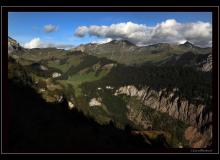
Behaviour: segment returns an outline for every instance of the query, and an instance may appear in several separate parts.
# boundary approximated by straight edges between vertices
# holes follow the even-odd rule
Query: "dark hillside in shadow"
[[[143,138],[131,135],[129,128],[124,131],[115,128],[113,124],[102,126],[77,111],[71,111],[67,109],[67,104],[65,101],[61,104],[51,104],[47,103],[31,88],[18,85],[11,81],[9,81],[9,99],[10,105],[9,122],[9,136],[7,152],[112,152],[135,151],[133,150],[143,151],[148,148],[163,147],[163,143],[159,142],[153,145],[148,144],[144,142]]]

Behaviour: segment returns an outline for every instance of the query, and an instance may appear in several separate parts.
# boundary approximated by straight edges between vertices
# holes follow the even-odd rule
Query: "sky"
[[[8,12],[8,35],[18,41],[23,46],[27,48],[52,47],[63,48],[70,48],[81,44],[92,43],[105,43],[115,39],[126,39],[139,46],[148,45],[158,43],[182,43],[186,41],[190,41],[196,45],[205,47],[212,45],[212,12]]]

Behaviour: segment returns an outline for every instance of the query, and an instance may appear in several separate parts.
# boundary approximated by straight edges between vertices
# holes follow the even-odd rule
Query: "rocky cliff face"
[[[205,59],[200,63],[199,64],[199,70],[206,72],[211,72],[212,70],[212,54],[209,54],[206,59]]]
[[[10,37],[8,37],[8,54],[9,54],[16,50],[21,50],[21,48],[22,48],[18,42]]]
[[[136,97],[138,99],[145,105],[160,112],[166,113],[170,116],[176,119],[183,121],[188,124],[193,128],[194,134],[190,136],[186,137],[186,139],[190,142],[192,147],[206,147],[211,144],[212,134],[212,124],[211,126],[212,118],[212,112],[207,109],[211,106],[207,106],[204,104],[195,104],[191,103],[187,100],[179,97],[175,94],[178,90],[178,88],[174,88],[173,91],[168,91],[165,89],[159,90],[161,91],[156,91],[150,88],[151,87],[146,87],[140,90],[138,90],[135,86],[131,85],[127,86],[124,86],[119,88],[115,93],[116,96],[120,94],[124,94],[130,96]],[[186,135],[189,135],[189,130],[186,131]]]

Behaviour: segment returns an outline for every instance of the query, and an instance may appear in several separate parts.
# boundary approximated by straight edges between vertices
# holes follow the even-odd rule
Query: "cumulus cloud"
[[[48,33],[57,31],[58,29],[59,28],[55,25],[49,24],[47,25],[45,25],[44,28],[44,32]]]
[[[79,26],[81,27],[78,27],[75,33],[76,36],[80,37],[84,37],[85,35],[88,31],[88,27],[84,26]]]
[[[102,44],[107,43],[113,40],[112,38],[104,38],[106,39],[102,39],[91,42],[93,43],[97,43]]]
[[[24,44],[24,47],[27,48],[31,49],[32,48],[38,48],[42,45],[41,44],[40,38],[35,38],[30,41]]]
[[[28,42],[23,45],[24,47],[29,49],[36,48],[52,48],[67,49],[75,47],[73,46],[75,45],[67,44],[60,44],[48,42],[41,41],[40,38],[36,37],[38,38],[34,38]]]
[[[202,22],[200,21],[192,23],[182,23],[178,22],[174,19],[169,19],[153,26],[149,26],[145,24],[139,24],[131,22],[120,23],[114,24],[107,26],[103,25],[103,26],[94,25],[88,26],[79,26],[75,31],[75,35],[79,37],[84,37],[85,35],[89,35],[98,37],[102,39],[106,38],[115,39],[123,39],[128,40],[137,45],[148,45],[158,43],[181,43],[185,41],[190,41],[196,45],[205,47],[210,46],[212,39],[212,25],[207,22]]]

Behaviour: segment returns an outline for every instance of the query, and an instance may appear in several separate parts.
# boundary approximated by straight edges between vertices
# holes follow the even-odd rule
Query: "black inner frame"
[[[142,12],[149,12],[147,11],[156,12],[175,12],[193,12],[212,12],[212,25],[213,29],[212,33],[213,45],[212,43],[213,66],[212,80],[213,84],[212,86],[213,88],[213,145],[211,149],[180,149],[176,148],[160,149],[161,148],[155,149],[137,150],[133,152],[136,153],[182,153],[217,153],[219,149],[218,146],[219,139],[218,135],[219,127],[218,129],[219,121],[219,115],[218,90],[219,86],[218,82],[219,64],[218,60],[219,58],[219,25],[219,6],[198,7],[194,6],[187,6],[183,7],[179,6],[135,6],[114,6],[110,7],[106,6],[100,6],[84,7],[80,6],[76,7],[68,6],[40,6],[36,7],[32,6],[4,6],[1,8],[2,16],[2,49],[2,110],[2,146],[3,151],[7,152],[8,130],[8,125],[7,125],[10,120],[8,117],[8,113],[10,112],[10,108],[8,94],[7,64],[8,58],[7,52],[8,40],[8,12],[95,12]],[[126,153],[126,151],[113,151],[108,152],[120,152]],[[86,149],[85,147],[85,152],[87,152]]]

